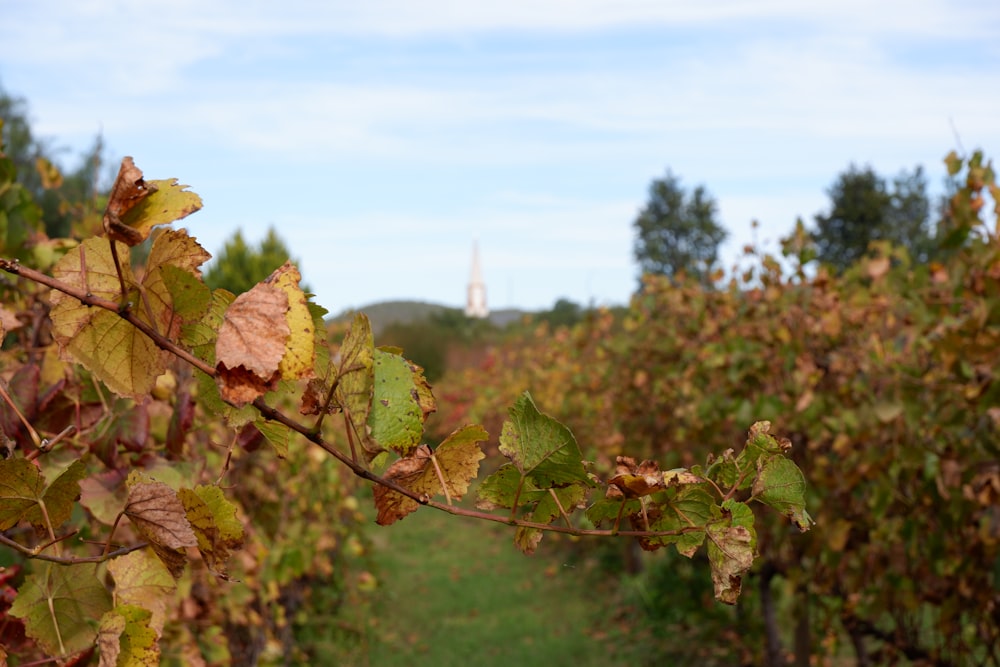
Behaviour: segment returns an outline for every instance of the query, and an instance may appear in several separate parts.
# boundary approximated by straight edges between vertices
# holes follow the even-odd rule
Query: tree
[[[928,228],[930,206],[926,191],[926,181],[922,168],[918,166],[909,174],[905,169],[895,178],[890,189],[885,180],[870,167],[860,169],[853,165],[842,173],[828,191],[831,201],[829,213],[815,215],[816,229],[813,233],[819,260],[843,270],[865,255],[871,242],[879,240],[888,241],[906,248],[914,259],[921,261],[927,260],[933,250],[933,240]]]
[[[292,257],[284,242],[271,226],[266,236],[257,247],[250,247],[243,238],[242,231],[237,230],[205,274],[205,283],[214,289],[223,288],[237,295],[247,291]]]
[[[634,246],[634,254],[642,273],[662,274],[672,278],[682,271],[707,283],[710,269],[717,259],[718,246],[728,236],[717,220],[717,203],[702,185],[696,187],[690,197],[681,187],[680,180],[668,170],[665,178],[652,181],[649,190],[649,201],[633,224],[638,234]]]

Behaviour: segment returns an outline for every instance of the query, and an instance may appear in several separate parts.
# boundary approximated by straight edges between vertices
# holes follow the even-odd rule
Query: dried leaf
[[[721,511],[714,507],[716,518],[705,527],[708,538],[708,554],[711,567],[716,599],[727,604],[735,604],[741,592],[742,578],[752,565],[756,550],[756,535],[753,525],[753,513],[747,505],[728,499],[723,505]]]
[[[129,476],[127,484],[129,490],[125,513],[141,535],[152,543],[173,550],[197,545],[197,539],[187,519],[184,507],[176,492],[165,484],[150,479],[134,470]]]
[[[479,463],[485,456],[478,443],[489,439],[485,429],[477,425],[470,425],[453,432],[433,453],[428,446],[422,445],[410,456],[399,459],[388,468],[384,476],[415,492],[430,497],[443,494],[445,488],[451,500],[460,500],[468,490],[469,482],[478,475]],[[378,511],[376,522],[380,525],[389,525],[415,511],[419,506],[416,501],[383,486],[376,486],[374,493],[375,504]],[[443,477],[445,486],[440,482]]]
[[[280,379],[279,366],[284,355],[290,332],[286,317],[289,307],[288,296],[282,289],[265,283],[258,283],[249,291],[238,296],[227,309],[217,338],[215,349],[217,380],[222,398],[241,407],[274,388]]]
[[[120,664],[129,667],[157,667],[160,663],[160,651],[158,643],[158,633],[150,627],[150,611],[140,606],[126,604],[117,606],[102,617],[99,625],[98,642],[101,657],[99,667],[115,667]]]
[[[111,239],[133,246],[137,245],[145,239],[142,233],[127,224],[121,219],[155,190],[155,186],[148,186],[144,180],[142,171],[135,165],[132,157],[126,156],[122,161],[118,174],[110,192],[107,206],[103,218],[104,229]]]

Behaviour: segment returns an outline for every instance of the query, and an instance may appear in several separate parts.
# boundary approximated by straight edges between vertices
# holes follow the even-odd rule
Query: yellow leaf
[[[288,308],[286,319],[290,332],[284,354],[279,365],[282,379],[298,379],[312,376],[315,351],[314,321],[308,307],[306,297],[298,285],[301,279],[299,271],[293,264],[287,262],[264,281],[284,291],[288,298]]]

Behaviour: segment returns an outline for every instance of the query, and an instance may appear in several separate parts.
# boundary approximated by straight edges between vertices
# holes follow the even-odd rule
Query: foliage
[[[711,270],[717,259],[718,245],[725,240],[727,233],[717,220],[717,203],[701,184],[690,195],[680,186],[680,179],[668,171],[664,178],[655,180],[649,185],[649,200],[633,224],[637,235],[634,247],[634,254],[642,272],[673,277],[683,273],[707,282]]]
[[[4,376],[0,415],[5,443],[0,489],[1,544],[20,561],[16,600],[6,612],[2,628],[15,629],[18,653],[81,660],[99,650],[102,662],[253,663],[291,654],[298,626],[289,619],[310,584],[333,575],[358,520],[345,473],[373,483],[379,524],[392,524],[422,506],[513,527],[516,546],[530,554],[546,532],[601,536],[631,535],[650,551],[670,544],[689,557],[704,543],[717,599],[734,604],[757,551],[752,503],[769,504],[804,530],[808,527],[801,473],[793,464],[784,465],[788,442],[769,435],[767,423],[756,423],[741,453],[727,452],[710,465],[662,471],[652,462],[622,458],[608,480],[588,468],[570,429],[539,410],[526,391],[515,402],[501,432],[501,451],[511,462],[480,483],[480,510],[457,505],[478,475],[486,429],[463,424],[434,449],[422,443],[426,418],[438,407],[422,369],[393,348],[376,348],[369,321],[358,313],[337,348],[328,343],[322,308],[308,300],[295,265],[287,261],[240,295],[204,284],[200,268],[209,256],[184,230],[157,229],[200,209],[201,199],[174,179],[146,180],[131,158],[124,158],[102,217],[103,236],[64,241],[52,265],[24,252],[34,221],[21,222],[21,236],[8,234],[0,267],[18,281],[4,281]],[[131,248],[152,242],[143,271],[131,269]],[[355,589],[371,588],[372,574],[360,573]],[[32,203],[20,194],[13,201],[18,207]],[[14,169],[2,159],[5,176]]]
[[[934,248],[928,225],[930,208],[926,190],[926,180],[919,166],[910,174],[904,170],[895,178],[890,189],[885,180],[870,167],[860,169],[852,164],[848,170],[840,174],[828,192],[831,200],[829,212],[815,215],[816,228],[813,234],[819,259],[841,272],[867,254],[871,242],[886,241],[907,249],[914,260],[926,261]]]
[[[272,226],[257,246],[249,246],[244,239],[241,231],[237,230],[225,244],[223,250],[205,273],[204,283],[213,289],[223,289],[238,295],[248,291],[255,285],[266,278],[276,269],[292,259],[291,254],[285,243]]]
[[[1000,621],[997,616],[1000,486],[1000,390],[995,380],[1000,322],[1000,242],[997,229],[980,218],[990,199],[1000,203],[993,167],[978,152],[966,158],[948,156],[948,171],[964,176],[948,211],[955,249],[946,262],[914,262],[906,250],[883,242],[838,276],[806,264],[813,257],[808,235],[800,224],[784,244],[786,258],[761,257],[726,289],[707,290],[696,281],[649,276],[621,324],[599,313],[572,330],[540,328],[532,336],[497,349],[479,370],[447,375],[440,384],[441,396],[472,399],[444,405],[486,422],[527,383],[578,433],[595,433],[586,456],[606,470],[622,450],[694,471],[704,455],[739,445],[748,416],[767,418],[795,444],[790,456],[803,470],[808,505],[820,529],[790,541],[787,524],[756,516],[760,600],[747,602],[760,610],[764,628],[688,605],[682,612],[718,625],[714,634],[735,637],[756,663],[785,664],[794,641],[798,660],[855,653],[859,664],[891,664],[906,660],[944,665],[1000,663]],[[734,476],[729,457],[719,457],[705,471],[732,483]],[[650,599],[666,593],[674,605],[683,603],[673,590],[646,590]],[[803,481],[790,476],[780,489],[797,492]],[[781,509],[781,494],[766,493],[766,498]],[[683,647],[664,647],[664,655],[679,655]]]

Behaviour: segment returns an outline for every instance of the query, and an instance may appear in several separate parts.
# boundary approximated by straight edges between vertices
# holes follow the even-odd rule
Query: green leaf
[[[807,531],[813,522],[805,507],[805,491],[806,485],[804,475],[795,463],[785,457],[775,457],[765,463],[754,482],[752,494],[758,500],[774,508],[786,516],[803,532]]]
[[[580,481],[589,481],[582,463],[582,459],[577,442],[568,428],[556,420],[538,411],[528,392],[524,392],[509,410],[509,419],[503,424],[499,449],[501,453],[508,457],[523,475],[529,477],[540,488]]]
[[[52,655],[61,656],[81,651],[92,645],[97,635],[96,627],[101,616],[112,608],[111,595],[95,574],[96,566],[92,564],[63,566],[51,563],[42,563],[37,572],[27,577],[18,592],[18,596],[9,610],[10,614],[24,621],[26,633],[40,644],[45,651]]]
[[[371,437],[380,447],[390,449],[405,457],[420,444],[426,414],[421,407],[419,384],[427,385],[418,369],[400,355],[376,349],[374,353],[374,374],[373,395],[368,421]]]
[[[517,495],[518,488],[521,484],[522,476],[520,472],[513,464],[508,463],[503,465],[481,482],[477,491],[477,507],[484,510],[491,510],[499,507],[506,508],[511,508]],[[535,490],[529,479],[526,484],[529,490]]]
[[[170,296],[175,313],[181,319],[182,325],[200,321],[206,314],[212,301],[212,292],[196,275],[185,269],[171,265],[162,266],[161,275],[163,284]]]
[[[287,457],[290,444],[294,433],[290,428],[280,422],[259,418],[253,423],[273,448],[278,457],[283,459]]]
[[[752,565],[756,551],[756,535],[753,525],[753,514],[749,507],[742,503],[730,499],[723,503],[722,509],[713,508],[716,518],[705,527],[708,538],[708,553],[716,599],[727,604],[735,604],[741,592],[742,578]]]
[[[158,643],[158,633],[150,626],[151,612],[140,606],[125,604],[117,606],[103,615],[100,622],[98,640],[101,656],[101,667],[110,667],[120,665],[124,667],[157,667],[160,663],[160,651]]]
[[[688,530],[703,528],[711,519],[716,506],[713,496],[702,487],[692,485],[681,488],[673,495],[660,502],[658,495],[647,509],[646,515],[649,519],[649,531],[688,531],[679,534],[638,538],[640,545],[647,550],[654,550],[673,543],[679,553],[691,558],[706,538],[704,530]],[[646,530],[641,513],[635,513],[629,517],[635,530]]]
[[[151,614],[148,625],[160,636],[171,609],[175,606],[176,582],[167,568],[156,555],[146,550],[138,550],[113,559],[108,564],[108,570],[115,582],[114,594],[117,604],[133,604],[148,610]]]

